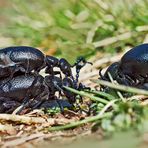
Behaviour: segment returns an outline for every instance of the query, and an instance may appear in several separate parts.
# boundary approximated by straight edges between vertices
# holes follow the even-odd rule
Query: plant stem
[[[136,88],[123,85],[115,84],[113,84],[113,83],[101,80],[97,80],[91,79],[92,82],[106,86],[113,88],[118,90],[127,92],[132,93],[139,94],[148,95],[148,91],[141,89]]]
[[[106,113],[102,114],[104,115],[98,115],[91,117],[89,117],[83,120],[75,122],[73,122],[69,124],[62,126],[58,126],[49,128],[49,132],[50,131],[65,130],[66,129],[73,128],[79,126],[83,124],[85,124],[89,122],[93,122],[103,118],[107,118],[112,116],[112,113],[110,112]]]
[[[122,95],[120,91],[118,91],[116,92],[119,97],[120,97],[123,102],[126,102],[126,100]],[[108,72],[108,76],[110,80],[114,85],[115,83],[111,74],[109,73],[111,72]]]
[[[82,96],[89,97],[91,100],[100,102],[104,104],[107,104],[109,102],[107,100],[100,98],[90,94],[83,91],[79,91],[69,87],[63,86],[64,88],[72,92]]]
[[[106,97],[108,100],[112,100],[116,98],[115,97],[107,93],[99,91],[93,90],[89,90],[91,91],[87,91],[85,92],[91,93],[102,96],[102,97]]]

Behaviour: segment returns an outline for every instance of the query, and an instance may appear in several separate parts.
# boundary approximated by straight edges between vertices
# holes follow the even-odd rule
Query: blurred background
[[[94,66],[89,68],[86,67],[87,72],[83,72],[82,78],[80,77],[81,81],[85,81],[85,85],[90,83],[89,78],[93,76],[98,76],[98,67],[100,67],[108,62],[114,62],[120,59],[121,56],[125,50],[142,43],[148,43],[148,0],[0,0],[0,48],[8,46],[23,45],[32,46],[38,48],[47,54],[66,58],[69,62],[73,63],[76,58],[83,55],[86,59],[91,57]],[[111,145],[115,148],[114,144],[120,144],[120,147],[124,146],[129,143],[133,143],[137,145],[138,140],[125,135],[122,139],[127,140],[122,144],[119,139],[119,134],[113,143],[109,142],[108,146],[104,145],[104,147],[110,147]],[[110,56],[112,59],[105,59],[107,54],[115,55],[114,54],[118,53],[117,56]],[[146,137],[142,137],[148,144],[148,133]],[[87,145],[86,139],[85,142],[81,141]],[[93,140],[91,143],[95,144]],[[91,71],[92,67],[94,71]],[[110,128],[110,123],[108,127]],[[127,122],[127,124],[131,122]]]
[[[66,58],[72,63],[78,56],[82,55],[87,58],[99,51],[99,52],[114,53],[119,52],[124,50],[126,46],[134,46],[140,44],[144,42],[148,42],[148,0],[37,0],[0,0],[0,47],[3,47],[15,45],[26,45],[30,46],[37,47],[42,50],[47,54],[53,55]]]

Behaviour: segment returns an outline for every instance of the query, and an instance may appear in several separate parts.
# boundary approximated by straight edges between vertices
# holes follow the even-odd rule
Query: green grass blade
[[[63,126],[57,126],[49,128],[49,131],[54,131],[63,130],[76,127],[84,124],[89,122],[93,122],[99,120],[103,118],[107,118],[112,116],[112,114],[110,111],[109,113],[105,113],[102,115],[98,115],[91,117],[89,117],[85,119],[80,121],[74,122],[71,123]]]
[[[132,93],[146,95],[148,95],[148,91],[141,89],[136,88],[123,85],[115,84],[112,83],[107,81],[101,80],[97,80],[91,79],[92,82],[102,85],[107,86],[111,88],[112,88],[122,91]]]
[[[108,102],[108,101],[99,97],[97,97],[91,94],[87,93],[83,91],[79,91],[69,87],[64,86],[64,88],[72,92],[81,96],[88,97],[92,100],[95,101],[102,102],[100,103],[107,104]]]

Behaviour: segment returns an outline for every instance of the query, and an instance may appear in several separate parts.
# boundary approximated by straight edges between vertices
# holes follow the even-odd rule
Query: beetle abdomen
[[[24,67],[24,72],[31,72],[33,70],[39,70],[43,68],[45,64],[44,65],[45,61],[45,57],[43,53],[39,50],[35,48],[26,46],[16,46],[12,47],[9,47],[2,49],[1,53],[3,52],[7,58],[7,55],[9,59],[13,62],[20,65],[22,68],[23,69]]]
[[[126,53],[124,55],[121,60],[123,63],[127,61],[134,61],[132,62],[136,61],[144,63],[148,63],[148,44],[144,44],[137,46],[133,48]]]
[[[27,76],[23,75],[14,77],[10,80],[5,79],[4,81],[1,81],[0,88],[0,96],[3,97],[7,97],[5,98],[9,97],[10,99],[10,97],[17,101],[21,101],[20,102],[28,95],[28,97],[32,97],[36,96],[36,92],[37,90],[40,91],[40,89],[42,86],[44,80],[42,79],[45,79],[41,76],[36,77],[36,76],[32,74]],[[32,85],[35,80],[36,82],[33,86],[32,88]]]
[[[126,53],[124,55],[121,59],[120,67],[120,71],[124,72],[123,73],[133,77],[138,77],[136,76],[141,75],[145,77],[148,73],[148,44],[143,44],[138,46],[137,46],[130,50]]]

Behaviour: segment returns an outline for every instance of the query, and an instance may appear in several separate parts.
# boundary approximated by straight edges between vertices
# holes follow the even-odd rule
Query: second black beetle
[[[7,78],[3,80],[0,81],[0,112],[5,112],[10,113],[20,105],[23,105],[23,108],[31,104],[32,106],[32,108],[36,108],[38,106],[43,102],[46,100],[48,100],[49,94],[50,93],[48,88],[45,82],[43,77],[39,75],[37,76],[34,74],[30,74],[26,76],[24,75],[15,76],[11,79]],[[31,102],[33,103],[30,103]]]
[[[67,101],[67,104],[69,101],[69,106],[71,103],[71,107],[76,100],[76,95],[73,93],[66,90],[65,90],[63,86],[68,86],[74,88],[74,84],[71,78],[66,77],[63,79],[56,76],[49,75],[45,77],[45,78],[40,75],[36,75],[33,73],[30,74],[26,75],[22,74],[23,75],[14,75],[12,79],[6,78],[2,80],[0,80],[0,113],[4,112],[6,113],[10,113],[15,110],[18,106],[22,106],[17,113],[19,113],[25,108],[32,108],[30,109],[40,108],[40,104],[42,107],[42,103],[45,105],[47,101],[47,103],[53,101],[58,103],[60,108],[62,112],[63,108],[63,107],[59,100],[59,97],[60,99],[62,92],[65,97],[66,97]],[[58,97],[54,94],[57,92],[61,93]]]
[[[106,71],[104,75],[101,74],[101,71],[100,73],[101,79],[105,80],[110,81],[109,76],[108,78],[108,73],[110,73],[112,75],[113,79],[117,81],[119,84],[123,84],[125,85],[137,87],[145,89],[148,89],[148,44],[142,44],[140,45],[135,47],[130,50],[126,53],[125,53],[121,59],[121,61],[113,63]]]

